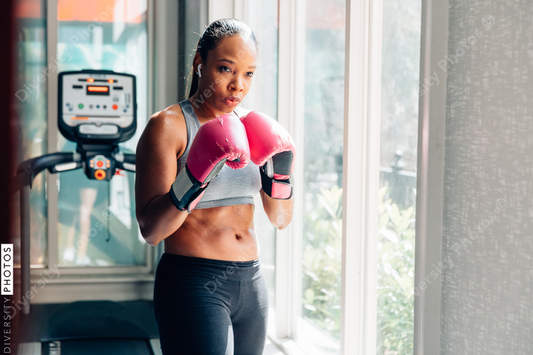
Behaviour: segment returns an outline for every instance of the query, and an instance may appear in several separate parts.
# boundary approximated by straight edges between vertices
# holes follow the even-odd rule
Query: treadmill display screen
[[[58,126],[61,133],[69,140],[86,144],[97,142],[96,144],[111,142],[125,142],[135,134],[137,105],[136,96],[136,79],[134,75],[106,70],[82,70],[62,72],[58,74]]]
[[[86,91],[87,95],[102,95],[109,96],[110,90],[109,91],[109,86],[95,86],[87,85],[87,89]]]

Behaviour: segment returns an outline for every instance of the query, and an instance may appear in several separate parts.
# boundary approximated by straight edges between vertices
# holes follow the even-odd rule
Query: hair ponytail
[[[188,94],[188,98],[192,97],[197,90],[198,88],[198,75],[194,69],[194,67],[192,67],[191,70],[190,75],[189,73],[188,83],[190,83],[190,89]]]

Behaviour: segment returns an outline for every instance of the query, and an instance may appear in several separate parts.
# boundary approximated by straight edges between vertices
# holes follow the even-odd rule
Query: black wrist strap
[[[190,213],[189,207],[192,202],[206,189],[208,184],[204,185],[193,176],[186,165],[178,175],[175,181],[171,186],[169,193],[172,201],[177,208],[182,211],[186,210]]]
[[[262,189],[269,197],[282,200],[290,199],[292,197],[293,177],[291,173],[289,179],[285,179],[281,180],[272,178],[267,175],[263,168],[264,167],[259,167],[261,177]],[[290,187],[290,194],[288,197],[284,198],[273,197],[272,192],[274,184],[286,185]]]

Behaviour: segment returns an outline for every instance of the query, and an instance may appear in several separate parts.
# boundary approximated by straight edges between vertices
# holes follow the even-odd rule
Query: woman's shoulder
[[[174,146],[178,154],[179,154],[183,151],[187,141],[187,131],[184,116],[179,103],[177,103],[153,114],[148,121],[143,133],[144,138],[148,140],[148,142],[164,142],[165,145],[170,146]]]
[[[146,129],[147,127],[154,131],[157,131],[157,134],[161,134],[164,135],[168,133],[173,135],[179,132],[186,132],[186,125],[184,115],[179,103],[176,103],[160,111],[154,113],[150,118],[147,123]]]
[[[156,112],[150,117],[150,121],[157,121],[153,123],[165,124],[164,123],[170,124],[180,122],[184,120],[184,115],[180,105],[180,103],[176,103],[160,111]]]

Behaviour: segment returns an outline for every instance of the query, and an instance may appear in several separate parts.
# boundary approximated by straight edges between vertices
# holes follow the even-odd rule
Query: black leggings
[[[236,355],[262,354],[265,345],[268,314],[268,296],[266,284],[261,271],[259,260],[240,262],[218,260],[163,253],[157,268],[154,289],[154,314],[160,338],[163,355],[191,354]]]

